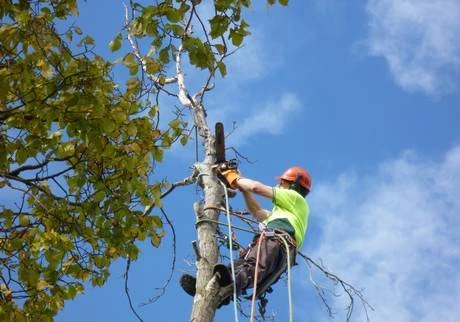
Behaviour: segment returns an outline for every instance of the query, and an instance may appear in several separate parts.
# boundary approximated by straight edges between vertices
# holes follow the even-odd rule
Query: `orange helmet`
[[[279,177],[276,179],[281,179],[292,182],[296,182],[300,184],[301,186],[309,191],[310,191],[312,186],[312,182],[310,174],[304,169],[300,167],[290,167]]]

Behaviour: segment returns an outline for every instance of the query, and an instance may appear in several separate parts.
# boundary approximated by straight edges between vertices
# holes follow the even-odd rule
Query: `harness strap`
[[[253,294],[245,297],[246,299],[250,299],[255,295],[257,299],[268,290],[272,284],[276,283],[282,274],[287,268],[287,260],[290,259],[290,266],[294,265],[296,250],[296,246],[295,239],[289,234],[284,231],[280,230],[275,230],[274,237],[281,243],[283,251],[285,247],[284,241],[285,242],[294,248],[292,249],[286,249],[286,252],[282,252],[282,256],[279,260],[279,262],[275,270],[269,277],[262,281],[258,281],[257,288],[254,288]],[[260,237],[254,240],[250,247],[255,246],[256,242],[258,245],[260,241]],[[293,257],[288,255],[288,251],[293,253]],[[263,231],[265,237],[267,237],[266,232],[267,231]],[[257,272],[257,265],[256,270]]]

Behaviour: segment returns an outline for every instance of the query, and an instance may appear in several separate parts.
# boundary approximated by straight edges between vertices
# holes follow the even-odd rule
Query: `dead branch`
[[[366,315],[367,322],[371,321],[370,320],[368,310],[374,311],[374,309],[366,300],[363,295],[361,290],[359,290],[355,287],[329,271],[321,264],[317,263],[309,257],[298,251],[297,254],[301,256],[306,262],[309,268],[311,269],[311,265],[313,266],[321,272],[330,280],[336,285],[340,285],[342,289],[347,295],[349,299],[349,303],[347,306],[347,314],[346,321],[349,322],[354,309],[354,301],[356,296],[359,299],[364,310]],[[317,291],[317,293],[324,305],[325,305],[329,315],[332,318],[334,314],[330,305],[327,299],[326,292],[333,292],[326,289],[315,282],[310,273],[310,279]]]

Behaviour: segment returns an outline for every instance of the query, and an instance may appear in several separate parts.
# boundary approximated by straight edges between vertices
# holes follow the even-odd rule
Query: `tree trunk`
[[[213,321],[216,309],[221,297],[218,295],[219,289],[216,280],[212,277],[213,268],[218,259],[218,245],[215,237],[216,231],[216,225],[213,221],[218,220],[218,214],[214,209],[222,204],[223,190],[212,168],[215,163],[215,138],[207,125],[205,113],[202,106],[193,106],[195,123],[198,128],[199,135],[202,137],[205,151],[205,155],[204,162],[196,165],[199,172],[199,180],[204,192],[204,204],[199,206],[195,210],[197,218],[198,252],[196,261],[197,275],[196,293],[194,300],[190,321],[197,322],[209,322]]]
[[[182,44],[176,54],[176,63],[177,81],[179,89],[178,97],[182,104],[192,110],[194,122],[203,143],[205,155],[202,163],[194,164],[198,172],[198,182],[202,187],[204,194],[204,202],[201,206],[197,201],[195,208],[197,222],[198,246],[196,262],[197,273],[196,292],[194,299],[190,321],[195,322],[212,322],[218,305],[223,297],[228,294],[228,290],[223,291],[219,289],[217,282],[212,273],[218,258],[218,249],[216,237],[216,226],[215,222],[218,218],[218,214],[215,208],[222,204],[223,198],[223,190],[212,168],[216,161],[215,137],[207,124],[205,108],[198,102],[198,94],[191,98],[187,92],[184,80],[184,76],[181,66],[181,62]],[[206,88],[201,89],[204,92]]]

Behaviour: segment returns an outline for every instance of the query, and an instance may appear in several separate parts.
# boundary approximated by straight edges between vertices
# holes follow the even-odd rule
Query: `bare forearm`
[[[250,179],[244,178],[240,178],[237,182],[238,186],[243,193],[244,198],[248,209],[255,218],[259,221],[263,221],[269,216],[269,212],[261,207],[254,197],[252,193],[254,193],[270,198],[273,196],[272,188],[264,185],[259,182]]]
[[[245,200],[245,202],[249,211],[254,217],[257,221],[262,221],[266,219],[266,212],[255,199],[251,192],[243,191],[243,195]]]
[[[237,180],[237,185],[240,190],[248,192],[252,192],[254,193],[270,199],[270,201],[273,197],[273,188],[269,186],[263,184],[257,181],[243,177]]]

